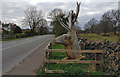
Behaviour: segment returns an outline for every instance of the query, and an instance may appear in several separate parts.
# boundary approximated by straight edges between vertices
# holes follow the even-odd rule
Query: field
[[[84,75],[82,74],[87,75],[103,75],[103,74],[102,70],[96,71],[97,72],[90,70],[91,64],[77,64],[73,63],[75,64],[70,63],[66,64],[62,63],[54,64],[56,63],[49,63],[49,68],[48,66],[49,70],[64,70],[65,73],[61,74],[54,74],[56,73],[52,74],[45,74],[45,70],[44,72],[45,67],[44,67],[40,70],[38,71],[38,75]],[[50,59],[55,60],[57,59],[58,60],[63,58],[67,56],[66,55],[64,52],[53,52],[50,58]],[[53,44],[52,47],[52,49],[64,49],[64,46],[63,45]]]
[[[106,36],[102,36],[102,34],[99,35],[95,34],[80,34],[80,37],[83,37],[91,40],[98,41],[104,41],[106,39],[109,41],[114,42],[118,42],[118,36],[116,35]]]

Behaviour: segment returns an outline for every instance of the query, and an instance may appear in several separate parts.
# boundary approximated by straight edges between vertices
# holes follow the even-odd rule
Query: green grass
[[[65,53],[63,52],[56,52],[52,53],[52,54],[50,58],[51,59],[58,59],[59,60],[65,57],[67,57]],[[53,44],[52,47],[52,49],[65,49],[64,45],[60,44]]]
[[[65,46],[61,44],[52,44],[52,49],[65,49]]]
[[[48,64],[49,68],[48,66],[49,70],[64,70],[65,73],[61,74],[55,74],[57,73],[51,74],[45,74],[45,70],[44,72],[45,67],[44,67],[40,70],[38,70],[38,75],[84,75],[82,74],[88,75],[88,69],[90,65],[91,64],[84,64],[70,63],[67,64],[63,63],[56,63],[58,64],[54,63],[50,63]],[[67,56],[66,55],[64,52],[53,52],[51,57],[49,58],[52,59],[57,59],[58,60],[63,58]],[[53,44],[52,47],[52,49],[64,49],[65,48],[64,45]],[[96,72],[90,71],[89,75],[90,74],[91,75],[103,75],[103,72],[100,70]]]
[[[80,34],[80,36],[94,41],[104,41],[106,39],[109,41],[114,42],[118,42],[118,36],[116,35],[109,36],[105,36],[94,34],[89,34],[91,33],[87,34]]]
[[[61,36],[56,34],[55,33],[55,38],[59,36]]]

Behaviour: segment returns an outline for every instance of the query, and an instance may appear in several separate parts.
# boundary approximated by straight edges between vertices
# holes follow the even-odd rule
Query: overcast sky
[[[76,6],[76,2],[82,2],[81,4],[79,17],[78,20],[81,28],[83,28],[84,24],[92,18],[94,17],[95,18],[99,20],[101,19],[102,14],[110,10],[114,9],[118,9],[118,1],[120,0],[2,0],[4,1],[0,2],[0,8],[3,11],[1,12],[1,10],[0,11],[1,15],[0,13],[0,19],[2,18],[2,21],[7,22],[15,23],[22,28],[24,28],[22,21],[24,18],[24,11],[28,8],[34,6],[35,6],[44,11],[44,16],[47,17],[48,13],[55,8],[59,8],[63,10],[68,12],[69,11],[72,9],[75,11]]]

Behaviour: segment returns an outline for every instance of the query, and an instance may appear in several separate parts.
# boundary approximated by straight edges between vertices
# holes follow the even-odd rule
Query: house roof
[[[8,27],[10,25],[8,24],[2,24],[2,27]]]

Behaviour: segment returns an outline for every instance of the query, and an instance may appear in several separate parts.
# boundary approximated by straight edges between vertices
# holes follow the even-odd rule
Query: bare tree
[[[90,29],[91,26],[87,23],[85,24],[84,25],[84,29],[87,30],[85,29]]]
[[[39,23],[36,27],[36,31],[41,34],[43,34],[40,32],[44,32],[41,30],[44,30],[40,28],[47,27],[47,21],[45,19],[41,19]]]
[[[114,34],[116,35],[117,30],[117,26],[119,26],[120,25],[119,21],[120,23],[120,10],[114,10],[106,12],[103,16],[103,20],[106,21],[107,20],[108,21],[113,25],[114,29]]]
[[[35,30],[36,28],[39,24],[41,20],[42,18],[43,20],[42,10],[37,9],[39,8],[33,7],[32,8],[28,8],[25,12],[25,15],[24,24],[28,26],[29,25],[32,32],[35,33]]]
[[[84,29],[90,29],[88,30],[92,33],[95,33],[96,31],[96,25],[99,24],[99,21],[94,18],[93,18],[85,24]]]

